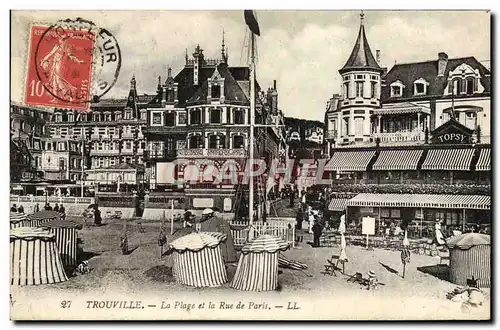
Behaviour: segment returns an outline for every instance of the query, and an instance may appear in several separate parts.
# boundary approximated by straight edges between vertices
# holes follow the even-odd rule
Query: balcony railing
[[[375,133],[374,136],[375,138],[378,137],[380,138],[380,142],[384,143],[385,142],[407,142],[424,141],[425,139],[425,133],[421,131],[412,131],[408,132],[404,132],[382,133]]]
[[[91,156],[95,156],[98,155],[102,156],[107,155],[117,155],[119,154],[119,150],[91,150],[90,153]]]
[[[246,157],[245,149],[206,149],[198,148],[196,149],[182,149],[178,150],[178,157],[191,158],[216,157],[223,158],[242,158]]]
[[[128,132],[123,132],[122,134],[122,138],[134,138],[134,133]]]

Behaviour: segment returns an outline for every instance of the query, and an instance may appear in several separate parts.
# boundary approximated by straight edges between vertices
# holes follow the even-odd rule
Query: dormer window
[[[480,81],[481,76],[478,69],[475,69],[468,65],[464,63],[459,66],[454,70],[449,73],[448,81],[448,85],[445,91],[445,95],[472,95],[475,93],[481,93],[485,90]]]
[[[133,119],[132,118],[132,112],[130,110],[126,110],[128,111],[125,111],[124,115],[124,119],[127,120]]]
[[[173,112],[169,112],[165,114],[165,126],[170,127],[174,127],[175,125],[175,113]]]
[[[402,82],[398,80],[399,81],[393,82],[391,85],[390,83],[391,97],[401,97],[403,94],[403,88],[405,87],[402,83]]]
[[[425,79],[421,78],[414,82],[414,95],[426,95],[427,93],[427,87],[429,84]]]
[[[211,89],[211,98],[214,99],[219,99],[221,95],[221,87],[217,85],[213,85]]]
[[[165,101],[170,102],[174,102],[174,90],[173,88],[169,88],[167,90],[167,94],[166,96],[167,100]]]

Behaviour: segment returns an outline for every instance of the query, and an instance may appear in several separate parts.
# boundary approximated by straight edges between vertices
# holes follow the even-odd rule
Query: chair
[[[335,270],[336,266],[334,262],[333,261],[333,256],[331,259],[327,259],[327,264],[324,265],[325,269],[325,270],[323,273],[324,275],[337,276]]]

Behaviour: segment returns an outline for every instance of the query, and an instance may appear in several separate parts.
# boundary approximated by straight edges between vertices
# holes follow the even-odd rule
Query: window
[[[349,82],[345,82],[347,83],[344,83],[344,98],[347,99],[349,98]]]
[[[233,147],[234,149],[243,148],[244,146],[244,137],[242,136],[237,135],[233,137]]]
[[[371,98],[375,98],[377,97],[376,94],[377,90],[376,92],[377,82],[371,82]]]
[[[221,87],[216,85],[212,85],[211,90],[211,97],[217,99],[219,99],[221,96]]]
[[[103,150],[103,144],[100,142],[97,143],[98,150]]]
[[[238,109],[234,111],[234,123],[237,124],[244,124],[244,111],[239,109]]]
[[[223,139],[224,137],[220,135],[212,135],[210,136],[209,137],[209,148],[212,149],[216,149],[223,148]]]
[[[465,126],[472,130],[475,130],[476,128],[476,113],[474,112],[467,112],[466,115],[465,122]]]
[[[356,97],[363,97],[363,82],[358,82],[357,80],[356,85]]]
[[[353,119],[355,120],[354,121],[355,135],[363,135],[363,131],[364,119],[363,117],[357,117]]]
[[[181,125],[186,125],[187,121],[187,116],[185,112],[182,112],[178,113],[178,124]]]
[[[140,115],[140,119],[143,120],[147,120],[147,111],[141,111]]]
[[[190,115],[190,123],[194,125],[201,124],[201,111],[199,110],[191,110]]]
[[[466,93],[469,94],[473,94],[474,92],[474,78],[467,78],[466,81]]]
[[[221,110],[217,109],[212,109],[210,112],[210,123],[215,124],[220,124],[221,122]]]
[[[453,82],[453,89],[452,93],[455,95],[461,94],[463,89],[462,87],[462,83],[461,79],[454,79]]]
[[[132,112],[130,110],[126,110],[128,111],[125,111],[124,115],[124,119],[127,120],[133,119],[132,118]]]
[[[415,83],[415,92],[416,96],[418,94],[425,94],[425,85],[422,83]]]
[[[194,135],[189,138],[189,148],[192,149],[199,148],[203,148],[203,140],[201,136],[197,135]]]
[[[167,102],[174,102],[174,90],[172,88],[168,88],[167,91]]]
[[[167,153],[172,153],[175,149],[175,142],[174,138],[170,137],[167,137],[166,139],[165,148]]]
[[[358,80],[358,79],[363,80],[364,79],[364,75],[355,75],[355,79]]]
[[[131,141],[126,141],[125,145],[125,149],[129,150],[132,149],[132,145]]]
[[[116,112],[115,115],[115,120],[121,120],[122,116],[121,112]]]
[[[343,80],[346,81],[350,80],[350,76],[348,75],[346,76],[345,77],[344,75]]]
[[[349,133],[349,118],[344,118],[343,121],[343,126],[342,131],[343,129],[343,135],[348,135]]]
[[[401,96],[402,94],[402,90],[401,86],[391,86],[391,96]]]
[[[371,80],[378,81],[378,77],[375,75],[371,75],[370,78]]]
[[[165,114],[165,126],[170,127],[176,126],[175,123],[175,114],[174,112],[170,112]]]

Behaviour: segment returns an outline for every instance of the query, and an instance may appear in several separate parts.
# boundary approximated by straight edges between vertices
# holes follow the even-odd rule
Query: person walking
[[[323,227],[319,220],[315,220],[314,223],[313,227],[312,225],[313,237],[313,247],[320,247],[320,238],[322,233]]]
[[[102,224],[101,212],[98,208],[98,206],[96,203],[94,206],[94,225],[99,226],[103,225]]]
[[[36,203],[34,210],[35,213],[40,211],[40,208],[39,203]]]
[[[65,220],[66,216],[65,211],[65,206],[64,208],[63,204],[61,204],[59,210],[59,211],[62,215],[62,219]]]

